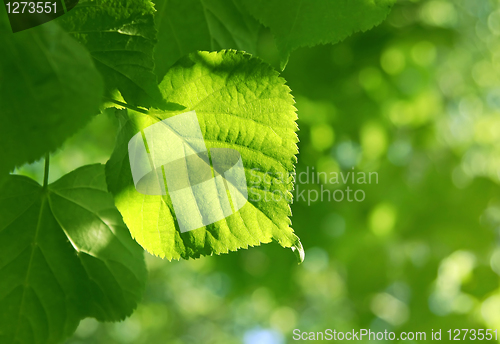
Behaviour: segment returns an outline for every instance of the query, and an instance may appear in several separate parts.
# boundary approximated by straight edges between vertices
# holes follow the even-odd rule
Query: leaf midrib
[[[20,305],[19,310],[16,329],[14,336],[14,340],[18,339],[18,337],[21,321],[21,315],[24,314],[23,310],[26,297],[26,293],[28,288],[28,281],[31,274],[31,270],[33,261],[34,254],[37,247],[37,241],[41,226],[41,220],[47,199],[47,193],[45,189],[41,189],[42,195],[40,210],[38,216],[34,239],[32,243],[32,247],[29,261],[25,279],[23,285],[23,291]],[[35,201],[29,208],[37,202]]]

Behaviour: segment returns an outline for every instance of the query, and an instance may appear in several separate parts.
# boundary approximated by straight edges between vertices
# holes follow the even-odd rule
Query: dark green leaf
[[[311,46],[319,44],[336,43],[358,31],[367,31],[384,20],[396,0],[316,0],[312,1],[294,0],[237,0],[242,2],[254,17],[258,19],[261,23],[270,28],[275,37],[282,61],[282,69],[286,66],[290,52],[300,47]]]
[[[5,344],[16,343],[57,343],[72,333],[82,318],[89,316],[102,320],[120,320],[131,314],[141,297],[147,274],[141,248],[132,240],[129,233],[113,203],[112,197],[106,190],[103,165],[89,165],[73,171],[45,189],[28,177],[13,175],[9,177],[0,191],[0,342]]]
[[[55,150],[70,136],[89,121],[92,116],[98,112],[103,90],[101,78],[90,57],[83,47],[53,23],[48,23],[39,27],[14,34],[0,33],[0,45],[2,49],[0,56],[0,127],[2,131],[0,138],[0,172],[7,172],[24,163],[33,161],[41,157],[44,153]]]
[[[157,79],[154,73],[153,51],[156,41],[156,30],[154,24],[154,6],[149,0],[95,0],[82,0],[73,10],[61,18],[61,23],[66,30],[87,47],[105,81],[108,94],[118,89],[127,103],[143,107],[162,106],[162,100],[157,84]]]
[[[260,24],[242,8],[241,4],[236,1],[218,0],[155,0],[157,12],[155,18],[158,31],[158,43],[155,49],[156,72],[159,78],[163,77],[171,66],[181,57],[198,50],[217,50],[230,48],[244,51],[254,54],[257,49],[257,41]]]

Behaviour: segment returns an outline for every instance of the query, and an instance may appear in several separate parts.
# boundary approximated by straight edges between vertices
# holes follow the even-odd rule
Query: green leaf
[[[89,55],[81,45],[52,23],[48,23],[39,27],[14,34],[0,33],[0,45],[2,49],[0,56],[0,127],[2,131],[0,138],[0,172],[9,172],[15,167],[27,162],[32,162],[45,154],[58,148],[65,140],[88,122],[92,116],[98,113],[103,91],[102,80]]]
[[[155,0],[157,12],[155,18],[158,31],[158,43],[155,49],[156,73],[160,79],[165,75],[168,69],[180,58],[190,53],[200,50],[209,50],[234,49],[248,52],[252,54],[256,53],[258,34],[261,26],[237,1],[217,0]]]
[[[153,51],[156,41],[156,31],[154,23],[154,8],[152,3],[148,0],[80,0],[79,4],[71,11],[61,18],[61,23],[66,30],[87,47],[97,66],[104,78],[108,95],[118,89],[127,103],[143,107],[162,106],[161,95],[158,88],[156,76],[153,72],[154,68]]]
[[[113,203],[113,198],[106,190],[103,165],[89,165],[73,171],[45,189],[26,176],[10,175],[0,191],[0,342],[5,344],[16,343],[53,343],[60,342],[74,331],[82,318],[89,316],[102,320],[120,320],[131,314],[141,297],[147,273],[142,250],[132,239]]]
[[[366,31],[379,24],[384,20],[390,11],[396,0],[316,0],[312,1],[294,0],[238,0],[243,3],[250,13],[264,25],[270,28],[276,40],[277,47],[280,52],[282,69],[286,66],[290,53],[299,47],[312,46],[319,44],[336,43],[359,31]]]
[[[241,154],[250,195],[249,201],[238,211],[222,220],[194,230],[181,233],[170,195],[146,195],[138,192],[134,185],[128,152],[128,143],[133,136],[149,126],[180,113],[153,110],[146,114],[122,111],[122,123],[115,150],[107,164],[106,171],[109,190],[114,194],[115,202],[134,238],[151,253],[169,260],[225,253],[275,240],[285,247],[292,247],[303,260],[303,251],[298,238],[291,228],[289,201],[293,187],[293,173],[297,155],[296,116],[293,99],[288,88],[275,70],[260,60],[241,52],[224,51],[216,53],[200,52],[191,54],[177,63],[166,75],[160,86],[166,100],[186,106],[185,112],[195,110],[206,148],[233,148]],[[283,196],[279,201],[266,201],[265,197],[271,198],[273,191]],[[269,177],[273,182],[269,189]]]
[[[4,172],[0,171],[0,189],[7,178],[8,176],[8,174],[6,173],[2,173]]]

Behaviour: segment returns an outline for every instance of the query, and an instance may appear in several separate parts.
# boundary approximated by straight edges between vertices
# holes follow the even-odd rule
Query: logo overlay
[[[77,5],[79,0],[62,0],[40,1],[23,1],[3,0],[4,2],[10,24],[13,32],[15,33],[21,31],[43,24],[63,15],[72,9]]]
[[[240,153],[234,149],[222,148],[213,148],[207,150],[195,111],[191,111],[164,120],[150,126],[138,133],[129,141],[128,148],[130,163],[134,184],[137,191],[146,195],[164,195],[169,194],[181,232],[186,232],[205,226],[223,219],[231,215],[240,209],[247,203],[248,197],[247,185],[244,168]]]

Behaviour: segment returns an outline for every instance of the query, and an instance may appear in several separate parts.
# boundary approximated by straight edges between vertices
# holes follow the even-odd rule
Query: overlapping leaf
[[[104,79],[108,93],[117,89],[128,103],[144,107],[161,106],[162,102],[154,71],[153,51],[156,41],[156,30],[154,24],[154,8],[152,3],[148,0],[81,0],[73,10],[58,20],[64,28],[83,44],[88,49]]]
[[[260,25],[238,2],[222,0],[155,0],[157,12],[155,16],[155,20],[158,30],[158,44],[155,49],[156,71],[159,78],[163,77],[169,68],[181,57],[198,50],[208,50],[233,49],[255,53]]]
[[[21,176],[9,176],[0,191],[0,342],[5,344],[16,343],[58,343],[73,332],[81,319],[88,316],[107,321],[122,319],[131,313],[140,299],[145,284],[146,272],[142,249],[133,241],[113,203],[113,198],[106,190],[103,165],[89,165],[74,171],[44,189],[31,179]]]
[[[336,43],[344,39],[355,32],[368,30],[382,22],[386,17],[396,0],[316,0],[312,1],[296,0],[237,0],[242,2],[252,15],[271,30],[275,37],[282,61],[282,69],[286,66],[290,52],[300,47],[311,46],[319,44]]]
[[[0,30],[0,44],[2,51],[0,55],[0,126],[2,130],[0,137],[0,173],[6,173],[18,166],[38,159],[45,153],[57,148],[71,135],[88,122],[93,115],[97,113],[103,92],[102,80],[89,55],[81,45],[52,23],[48,23],[39,27],[14,34]],[[2,5],[0,12],[0,26],[5,28],[7,24]]]
[[[293,99],[283,79],[269,66],[247,54],[233,51],[225,51],[217,53],[197,52],[182,60],[169,71],[159,86],[166,100],[187,106],[183,112],[195,110],[207,148],[217,147],[235,149],[241,154],[250,194],[249,202],[234,214],[218,222],[181,234],[170,196],[146,195],[138,192],[134,186],[128,152],[128,141],[137,133],[151,125],[179,113],[154,110],[146,114],[129,111],[128,115],[124,115],[115,150],[106,167],[108,186],[115,198],[115,202],[134,238],[146,249],[153,254],[170,259],[185,258],[224,253],[276,240],[284,247],[293,247],[303,259],[300,242],[290,227],[290,209],[287,200],[293,187],[293,179],[289,175],[293,172],[297,154],[296,117]],[[281,199],[267,197],[273,192],[280,193]],[[273,178],[271,188],[267,183],[266,175]]]

